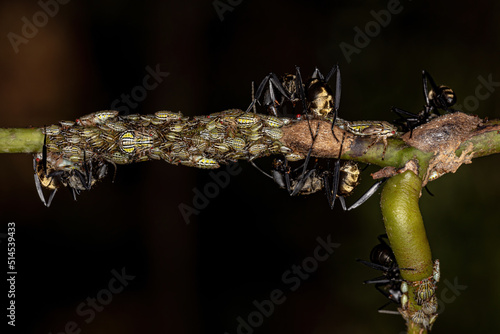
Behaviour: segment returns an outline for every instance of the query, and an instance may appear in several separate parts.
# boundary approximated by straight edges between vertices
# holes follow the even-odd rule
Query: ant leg
[[[349,211],[358,207],[368,200],[371,196],[377,192],[384,182],[388,180],[388,178],[383,178],[383,179],[375,183],[361,198],[352,205],[349,207],[347,211]]]
[[[317,125],[316,132],[314,135],[312,129],[308,115],[307,101],[305,97],[305,93],[303,84],[300,71],[300,67],[296,66],[296,87],[298,87],[298,92],[300,100],[302,101],[304,113],[305,114],[311,136],[312,142],[311,146],[307,154],[303,164],[303,170],[299,178],[299,180],[305,177],[306,171],[307,173],[307,168],[315,141],[319,133],[320,122]]]
[[[339,70],[339,67],[337,63],[336,65],[332,66],[332,67],[328,73],[324,80],[328,83],[334,73]]]
[[[50,205],[51,200],[49,198],[49,202],[47,205],[47,203],[44,196],[41,184],[39,178],[37,174],[37,159],[35,155],[34,155],[33,159],[34,177],[36,189],[40,199],[44,205],[44,206],[49,207]],[[46,176],[47,172],[47,156],[46,139],[47,137],[46,132],[46,128],[44,125],[44,140],[42,150],[42,161],[41,159],[43,175]]]
[[[391,314],[398,315],[400,314],[399,311],[387,310],[383,309],[386,307],[391,304],[392,304],[392,301],[389,301],[378,309],[378,313],[387,314]]]
[[[387,246],[389,246],[385,240],[386,239],[388,239],[388,237],[387,233],[383,233],[385,234],[382,234],[378,236],[377,237],[377,238],[381,244],[383,244]]]
[[[90,190],[92,186],[92,162],[90,161],[87,166],[88,166],[87,173],[87,190]]]
[[[77,195],[81,194],[79,193],[81,192],[77,189],[70,187],[68,187],[72,194],[75,202],[76,200],[77,202]]]
[[[282,85],[280,80],[274,73],[270,73],[271,76],[270,81],[274,87],[278,89],[278,90],[286,99],[290,101],[291,99],[290,95]]]
[[[389,279],[385,276],[381,276],[370,280],[367,280],[362,283],[366,284],[386,284],[395,281],[394,279]],[[385,267],[384,267],[382,268],[389,269]],[[382,269],[377,269],[380,270]]]
[[[291,99],[289,95],[281,84],[279,79],[278,78],[275,74],[271,72],[265,77],[261,83],[260,83],[254,98],[252,102],[247,109],[246,112],[250,111],[261,96],[267,84],[269,83],[269,88],[270,94],[274,94],[273,85],[286,99],[290,100]],[[272,103],[275,101],[271,101]],[[267,101],[269,103],[271,102]]]
[[[277,109],[278,109],[279,103],[277,100],[275,92],[273,88],[274,85],[280,92],[284,92],[284,88],[279,81],[275,82],[274,80],[278,80],[277,78],[273,79],[274,78],[270,78],[269,81],[269,87],[267,91],[265,92],[264,97],[264,103],[268,108],[269,113],[276,117],[279,117]],[[285,95],[284,95],[286,99],[289,96]]]
[[[283,173],[285,174],[285,180],[286,188],[289,194],[290,194],[294,191],[291,189],[290,174],[290,168],[288,164],[288,161],[285,156],[284,161],[284,169]]]
[[[116,177],[117,171],[117,167],[116,163],[115,163],[112,161],[107,161],[109,162],[113,165],[114,169],[113,180],[112,178],[112,183],[114,183]]]
[[[429,190],[428,186],[425,186],[425,189],[430,196],[434,197],[434,194]]]
[[[345,198],[342,196],[340,196],[338,197],[342,207],[343,211],[347,211],[347,207],[346,205]]]
[[[47,169],[47,152],[46,141],[47,137],[46,130],[46,126],[44,126],[44,140],[42,150],[42,165],[44,176],[46,175]]]
[[[57,191],[57,188],[55,188],[51,194],[49,198],[46,206],[49,207],[50,207],[50,206],[55,195]]]
[[[258,170],[263,174],[268,177],[272,179],[274,177],[270,175],[263,170],[259,167],[251,160],[250,159],[250,163]],[[271,95],[271,99],[273,102],[275,98],[274,93],[272,89],[271,82],[272,79],[269,79],[269,90]],[[269,108],[272,112],[275,117],[278,117],[278,115],[275,107],[274,106],[270,108]],[[254,83],[252,80],[252,100],[255,101],[254,90]],[[256,113],[256,107],[254,103],[253,108],[253,112]],[[115,170],[115,176],[116,174],[116,168]]]
[[[327,172],[324,172],[323,175],[323,182],[325,190],[328,203],[331,209],[332,208],[333,208],[335,200],[335,197],[332,196],[332,189],[330,189],[330,186],[328,178]]]
[[[389,287],[388,291],[381,289],[381,287],[385,287],[388,285],[384,284],[376,284],[375,287],[378,291],[391,301],[397,304],[400,304],[402,294],[399,288],[400,287],[395,288]],[[383,306],[384,308],[387,304]]]
[[[436,92],[440,89],[439,88],[432,77],[427,71],[423,70],[422,69],[423,80],[428,79],[430,83],[433,90]],[[426,85],[425,83],[425,88],[427,89]],[[428,93],[426,89],[425,91],[427,93]]]
[[[311,79],[318,79],[322,81],[325,81],[324,77],[317,67],[315,67],[315,69],[311,77]],[[328,81],[327,79],[326,81]]]
[[[281,189],[286,189],[290,196],[292,192],[290,178],[289,173],[290,175],[290,168],[287,161],[286,156],[284,162],[276,158],[273,163],[272,175],[271,177],[274,181],[274,182],[278,184]]]
[[[274,92],[272,79],[270,79],[268,83],[269,85],[268,91],[268,95],[265,94],[264,100],[264,104],[267,105],[275,104],[276,102],[276,97]],[[266,101],[266,96],[269,99],[267,100]],[[277,116],[276,114],[275,116]]]
[[[255,104],[264,92],[264,88],[268,85],[268,89],[264,94],[264,104],[268,106],[268,110],[276,117],[278,117],[277,108],[278,103],[276,97],[275,88],[282,94],[285,99],[291,100],[290,94],[283,86],[278,78],[275,74],[271,72],[266,77],[260,84],[257,90],[256,96],[254,96],[254,86],[252,81],[252,103],[248,108],[246,112],[248,112],[252,106],[255,114],[256,110]],[[258,170],[269,178],[274,179],[273,176],[270,175],[257,166],[253,161],[249,162]]]
[[[254,82],[253,80],[251,84],[252,92],[252,100],[253,102],[255,100],[255,96],[254,92],[255,94],[254,87]],[[256,113],[256,107],[254,103],[253,108],[253,112]]]
[[[259,167],[253,162],[253,160],[248,161],[259,171],[266,176],[272,179],[275,179],[271,175],[267,173]]]
[[[338,140],[334,132],[334,127],[337,119],[338,111],[340,106],[341,88],[341,77],[339,68],[338,63],[337,65],[333,67],[327,77],[327,82],[334,73],[336,73],[335,95],[334,102],[333,116],[331,128],[332,134],[335,139],[338,143]]]
[[[251,103],[245,112],[249,112],[254,106],[255,105],[262,94],[267,83],[270,79],[272,74],[272,72],[265,77],[259,85],[257,89],[257,92]]]
[[[402,109],[395,107],[391,107],[391,111],[397,114],[400,118],[400,119],[394,121],[401,126],[404,132],[410,131],[410,140],[412,137],[412,133],[414,128],[420,124],[419,115],[412,113]]]
[[[85,149],[84,151],[83,162],[84,174],[77,170],[78,174],[78,178],[79,177],[82,184],[86,189],[86,190],[90,190],[92,185],[92,163],[88,161],[87,163]]]
[[[338,157],[335,162],[334,172],[333,176],[332,189],[329,189],[329,183],[327,179],[327,175],[325,173],[324,180],[325,186],[327,193],[327,197],[329,201],[330,205],[330,208],[333,209],[334,208],[335,200],[336,200],[338,191],[340,179],[340,158],[342,154],[343,149],[343,145],[345,137],[345,133],[344,131]],[[342,204],[342,200],[341,201],[341,205],[342,205],[344,210],[345,212],[346,210],[344,208],[345,204],[345,200],[343,206]],[[330,193],[332,197],[328,197]]]
[[[298,90],[298,94],[303,106],[303,110],[305,115],[306,115],[306,119],[308,119],[307,115],[308,111],[307,101],[305,95],[304,87],[303,82],[300,71],[300,67],[296,66],[296,89]],[[312,131],[310,127],[311,133],[312,135]]]
[[[38,176],[35,173],[34,176],[35,184],[38,195],[40,199],[44,205],[44,206],[48,207],[48,206],[45,200],[42,189]]]
[[[385,291],[386,290],[381,289],[381,286],[383,286],[386,284],[376,284],[375,287],[377,290],[378,291],[382,294],[387,298],[392,301],[397,303],[398,297],[399,296],[395,296],[389,292]]]
[[[34,178],[36,189],[40,199],[44,205],[44,206],[48,207],[47,202],[46,204],[45,198],[43,193],[41,184],[39,178],[37,174],[37,165],[36,158],[34,155],[33,159],[34,177]]]
[[[327,77],[327,82],[334,73],[336,73],[335,99],[334,102],[333,117],[331,126],[331,130],[333,138],[338,142],[339,141],[335,134],[334,129],[340,104],[341,80],[338,64],[333,67]],[[334,187],[330,206],[333,210],[335,200],[337,196],[338,186],[339,188],[340,168],[340,158],[342,154],[343,149],[343,145],[345,138],[345,131],[342,137],[342,141],[340,146],[339,155],[335,164],[333,187]],[[343,210],[347,211],[344,198],[340,195],[339,198]]]
[[[341,77],[340,70],[338,64],[332,69],[334,74],[335,72],[336,74],[335,93],[335,97],[334,108],[336,112],[339,108],[340,104],[341,92]]]
[[[323,177],[325,188],[327,195],[327,199],[332,210],[334,207],[335,201],[337,197],[338,188],[340,173],[340,162],[338,159],[335,163],[332,188],[330,188],[330,184],[328,178],[328,174],[330,173],[325,173]]]
[[[268,80],[270,79],[271,73],[265,77],[259,85],[259,86],[257,89],[256,97],[254,97],[251,103],[245,112],[249,112],[254,106],[257,101],[260,97],[266,85]]]
[[[79,181],[80,181],[82,186],[87,190],[90,190],[90,188],[87,188],[87,184],[88,182],[85,174],[84,174],[78,170],[74,170],[74,172],[78,177]]]
[[[397,311],[394,311],[381,309],[381,308],[386,306],[390,304],[392,302],[389,302],[387,303],[383,306],[380,308],[379,308],[378,312],[384,314],[391,314],[398,315],[401,314]]]
[[[419,116],[415,114],[402,109],[396,107],[392,107],[391,110],[392,111],[396,113],[405,120],[411,119],[416,117]],[[403,116],[410,116],[410,118],[407,118]]]
[[[373,269],[382,271],[386,272],[385,271],[389,270],[389,268],[385,266],[380,265],[376,263],[374,263],[359,259],[356,259],[356,261],[361,263]],[[364,284],[368,284],[375,283],[383,279],[389,280],[385,277],[387,276],[381,276],[370,280],[368,280],[363,282]]]
[[[426,106],[430,106],[430,104],[428,94],[427,82],[427,78],[430,78],[431,82],[431,84],[433,87],[434,89],[433,81],[425,70],[422,70],[422,74],[423,90],[424,95],[425,103]]]
[[[429,93],[427,87],[427,80],[429,80],[431,87],[435,94],[439,94],[438,93],[441,89],[437,86],[434,80],[430,74],[426,71],[422,69],[423,82],[425,99],[426,103],[425,108],[426,113],[430,114],[433,113],[438,116],[440,116],[440,112],[436,109],[440,106],[442,106],[446,107],[446,102],[442,100],[442,96],[438,96],[439,101],[440,102],[431,104],[429,98]]]

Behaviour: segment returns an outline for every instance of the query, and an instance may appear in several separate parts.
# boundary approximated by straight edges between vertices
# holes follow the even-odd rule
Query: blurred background
[[[194,207],[195,190],[203,193],[215,174],[157,161],[118,167],[114,184],[111,176],[75,201],[65,188],[58,192],[50,209],[42,205],[34,187],[31,155],[0,155],[1,172],[0,203],[1,232],[6,234],[8,222],[15,222],[17,268],[16,295],[17,315],[16,330],[20,333],[172,333],[264,334],[269,333],[398,333],[406,330],[401,317],[376,313],[387,300],[372,287],[361,283],[381,274],[355,261],[356,257],[366,259],[384,230],[377,194],[357,210],[345,214],[339,206],[331,211],[323,194],[292,198],[244,161],[238,164],[226,187],[219,187],[201,209],[185,218],[178,205]],[[271,71],[279,75],[292,72],[298,64],[305,78],[317,67],[325,73],[338,62],[342,73],[341,117],[349,120],[376,119],[392,121],[391,105],[418,113],[423,104],[421,70],[426,68],[437,82],[453,87],[463,111],[492,119],[500,117],[498,84],[481,89],[482,80],[500,82],[498,3],[490,1],[252,1],[102,1],[3,1],[0,5],[0,127],[40,127],[112,107],[128,113],[150,113],[166,109],[197,116],[233,108],[246,108],[251,100],[251,81],[258,83]],[[434,257],[441,259],[440,314],[433,333],[498,332],[500,262],[498,205],[500,184],[499,155],[479,159],[428,185],[435,196],[422,195],[421,207]],[[340,246],[304,278],[288,273],[294,266],[311,265],[318,238],[329,239]],[[283,293],[282,302],[260,317],[254,301],[261,304],[277,289]],[[114,271],[130,276],[121,293],[109,293]],[[375,167],[362,174],[362,183],[348,203],[352,203],[372,184],[369,175]],[[3,264],[7,260],[6,240],[0,238]],[[259,162],[263,168],[270,168],[272,157]],[[295,279],[293,285],[282,276]],[[93,312],[90,304],[98,298]]]

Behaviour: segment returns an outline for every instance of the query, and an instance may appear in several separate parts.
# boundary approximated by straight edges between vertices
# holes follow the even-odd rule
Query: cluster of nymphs
[[[411,321],[422,326],[424,328],[430,330],[436,320],[438,315],[437,311],[438,305],[436,294],[437,283],[440,281],[440,267],[439,260],[435,259],[432,276],[419,281],[407,281],[402,278],[401,274],[401,270],[410,271],[414,268],[399,268],[394,253],[389,245],[385,240],[388,235],[382,235],[378,237],[380,243],[373,248],[370,254],[370,262],[358,259],[358,261],[374,269],[382,271],[384,275],[363,282],[366,284],[374,284],[377,290],[391,301],[379,308],[379,313],[394,314],[401,314],[406,321]],[[398,312],[385,309],[390,303],[394,303],[398,305]],[[413,291],[414,299],[417,304],[409,306],[409,296],[410,290]]]
[[[401,306],[398,310],[406,320],[422,325],[426,329],[431,329],[438,316],[438,304],[436,294],[437,283],[440,281],[440,267],[439,260],[436,259],[434,263],[432,276],[420,281],[414,281],[410,282],[404,281],[401,282]],[[414,287],[414,295],[418,306],[416,310],[413,308],[408,307],[409,301],[408,296],[409,286]]]
[[[90,114],[74,121],[61,121],[59,125],[52,125],[44,128],[45,138],[44,152],[35,155],[35,180],[42,202],[49,206],[57,189],[63,186],[70,188],[74,196],[82,190],[89,190],[97,181],[106,175],[109,164],[114,165],[153,160],[163,160],[171,163],[200,168],[219,168],[221,163],[227,163],[241,159],[252,160],[256,158],[272,154],[284,154],[290,161],[304,158],[283,145],[280,140],[283,135],[281,127],[291,122],[290,118],[282,118],[245,112],[236,108],[204,116],[184,117],[180,112],[160,111],[152,115],[133,115],[119,116],[117,111],[103,111]],[[47,202],[43,196],[42,187],[53,190]]]

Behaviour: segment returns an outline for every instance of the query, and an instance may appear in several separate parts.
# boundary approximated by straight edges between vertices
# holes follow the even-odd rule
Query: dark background
[[[187,224],[177,207],[182,203],[192,205],[194,187],[201,191],[212,180],[208,172],[156,161],[119,167],[114,184],[110,177],[74,201],[63,188],[48,209],[42,205],[34,188],[31,155],[1,155],[0,209],[2,226],[16,222],[17,290],[17,333],[61,333],[68,321],[75,321],[83,333],[237,333],[237,317],[247,318],[256,308],[251,302],[266,300],[274,289],[284,290],[286,299],[253,333],[400,333],[405,327],[401,317],[376,313],[387,300],[372,287],[360,284],[379,273],[354,261],[358,258],[366,258],[384,229],[376,195],[360,208],[347,214],[337,207],[330,211],[323,193],[304,198],[292,198],[244,161],[240,163],[241,172]],[[342,96],[340,116],[350,120],[370,119],[393,120],[391,105],[418,112],[423,104],[420,70],[427,69],[437,81],[453,87],[461,105],[466,97],[475,96],[479,75],[500,82],[498,59],[500,29],[498,4],[492,1],[400,1],[401,12],[390,16],[390,22],[348,61],[338,45],[343,42],[354,46],[355,26],[363,30],[375,17],[370,13],[388,9],[386,1],[233,1],[232,11],[224,11],[222,21],[210,1],[73,1],[59,7],[59,12],[15,53],[7,35],[10,31],[20,35],[24,16],[31,20],[41,8],[35,1],[3,1],[0,7],[0,127],[44,126],[110,107],[113,101],[142,83],[147,66],[171,73],[131,112],[150,113],[163,109],[180,110],[187,115],[202,115],[230,108],[246,108],[250,101],[250,85],[272,71],[280,75],[300,66],[305,78],[317,66],[325,73],[338,61],[342,72]],[[436,197],[423,193],[421,207],[434,257],[441,260],[442,276],[438,298],[448,300],[434,328],[434,333],[498,332],[500,261],[498,204],[499,196],[498,155],[479,159],[428,185]],[[328,238],[342,245],[294,292],[282,280],[282,274],[314,253],[317,237]],[[87,324],[75,311],[78,305],[107,287],[113,271],[123,268],[136,278]],[[495,91],[476,107],[463,110],[490,119],[499,117],[500,94]],[[444,280],[467,286],[454,299]],[[355,198],[372,184],[367,170]],[[7,252],[3,238],[1,262],[6,264]],[[259,163],[267,169],[272,158]]]

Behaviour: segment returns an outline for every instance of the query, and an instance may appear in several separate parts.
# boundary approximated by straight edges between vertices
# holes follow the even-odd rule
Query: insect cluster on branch
[[[437,284],[440,279],[440,264],[437,258],[434,263],[432,276],[420,281],[409,282],[403,281],[401,284],[402,299],[401,297],[401,306],[398,310],[405,320],[414,322],[421,325],[425,328],[430,330],[437,318],[438,303],[436,293]],[[409,302],[408,295],[410,286],[414,288],[415,301],[417,301],[418,309],[416,310],[409,308]]]
[[[376,289],[390,300],[378,309],[379,313],[394,314],[401,314],[406,321],[410,320],[430,330],[437,318],[438,304],[436,294],[437,283],[440,281],[440,269],[439,260],[435,260],[433,268],[433,275],[423,280],[410,282],[404,280],[401,276],[401,270],[415,270],[412,268],[399,268],[390,245],[383,239],[387,239],[387,235],[382,235],[378,237],[380,243],[373,248],[370,254],[370,262],[358,259],[357,261],[362,263],[371,268],[382,271],[383,275],[363,282],[366,284],[374,284]],[[409,308],[409,287],[413,287],[414,299],[417,303],[417,309]],[[392,303],[398,304],[398,311],[385,310],[385,307]]]
[[[100,179],[106,175],[109,163],[116,169],[116,165],[153,160],[163,160],[170,163],[200,168],[218,168],[222,164],[242,159],[251,160],[262,156],[281,153],[294,160],[300,156],[279,142],[283,134],[281,128],[292,121],[287,118],[279,118],[269,115],[250,114],[236,108],[224,111],[204,116],[184,117],[180,112],[160,111],[152,115],[132,115],[120,116],[117,111],[101,111],[84,116],[74,122],[61,120],[60,125],[52,125],[44,128],[45,140],[43,153],[36,154],[34,158],[35,180],[38,192],[43,203],[49,206],[56,191],[61,187],[68,187],[75,197],[81,190],[88,190]],[[52,190],[49,200],[45,202],[42,187]]]
[[[337,138],[333,130],[335,126],[356,136],[374,138],[366,150],[380,141],[384,143],[383,157],[387,146],[387,138],[398,135],[397,127],[385,121],[348,121],[338,117],[341,87],[340,69],[335,65],[325,77],[317,68],[304,84],[298,66],[295,74],[286,74],[280,80],[273,72],[264,78],[247,110],[232,109],[208,115],[185,117],[180,112],[160,111],[152,115],[121,115],[111,110],[96,112],[82,117],[75,121],[61,121],[59,125],[53,125],[42,128],[46,136],[43,152],[35,155],[34,160],[35,179],[37,190],[43,203],[49,206],[57,189],[61,187],[69,187],[75,199],[79,191],[88,190],[99,180],[105,177],[111,164],[116,169],[116,165],[152,160],[163,160],[170,163],[199,168],[218,168],[222,164],[242,159],[247,160],[292,195],[305,195],[324,190],[330,207],[339,199],[344,210],[350,210],[359,206],[378,190],[385,179],[378,181],[354,204],[347,207],[344,198],[352,194],[360,179],[361,171],[356,162],[340,160],[344,138]],[[403,130],[409,130],[431,119],[441,108],[448,111],[455,98],[453,91],[445,86],[436,86],[431,76],[424,70],[423,79],[426,105],[421,113],[417,115],[397,109],[398,114],[408,116],[402,124]],[[339,156],[335,159],[311,159],[311,152],[318,134],[319,126],[314,129],[310,122],[314,119],[330,122],[333,138],[340,143]],[[312,141],[312,145],[307,154],[297,152],[280,142],[283,135],[282,127],[293,122],[307,122]],[[275,160],[267,173],[255,165],[254,160],[263,156],[280,154],[284,157]],[[256,114],[255,106],[261,104],[267,114]],[[299,110],[294,117],[286,117],[288,108]],[[49,200],[45,200],[42,187],[52,191]],[[304,160],[298,167],[293,167],[289,162]],[[328,83],[334,77],[335,89],[331,89]],[[431,90],[427,93],[427,78],[431,84]]]

